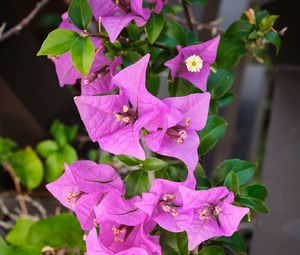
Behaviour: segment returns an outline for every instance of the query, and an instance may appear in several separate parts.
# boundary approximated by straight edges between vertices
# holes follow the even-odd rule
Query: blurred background
[[[207,6],[193,8],[195,19],[200,23],[208,23],[221,17],[223,21],[219,27],[225,29],[231,23],[239,18],[242,12],[254,4],[258,4],[271,13],[281,15],[277,23],[278,30],[286,26],[288,30],[282,39],[283,43],[278,57],[272,48],[272,65],[259,65],[245,59],[238,65],[233,91],[236,96],[235,102],[221,110],[221,114],[229,123],[227,133],[223,139],[205,159],[204,167],[209,173],[220,162],[229,158],[238,158],[259,163],[257,179],[262,181],[269,189],[268,204],[271,210],[271,214],[254,218],[253,231],[249,232],[250,255],[263,255],[267,254],[278,255],[291,253],[296,254],[300,236],[300,205],[299,200],[300,188],[299,184],[300,172],[298,168],[300,161],[298,154],[300,150],[300,99],[300,56],[298,49],[300,44],[299,29],[296,20],[298,13],[298,2],[290,0],[259,1],[241,0],[208,0]],[[17,34],[0,43],[0,136],[13,138],[20,146],[30,145],[34,147],[38,142],[47,138],[49,128],[54,119],[59,119],[68,124],[81,124],[77,111],[73,102],[74,92],[67,88],[60,89],[53,64],[44,57],[35,57],[42,42],[50,31],[56,28],[60,22],[60,15],[67,10],[68,1],[60,0],[49,0],[48,4],[42,9],[29,25]],[[34,8],[38,0],[0,0],[0,25],[6,23],[6,30],[16,25]],[[0,170],[0,191],[9,190],[14,186],[8,174]],[[200,40],[208,40],[210,36],[209,32],[199,31]],[[162,85],[160,94],[164,94]]]

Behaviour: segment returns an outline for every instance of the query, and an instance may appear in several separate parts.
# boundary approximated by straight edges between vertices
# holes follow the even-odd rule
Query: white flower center
[[[187,66],[188,71],[193,72],[200,72],[203,67],[203,60],[200,56],[193,54],[195,55],[192,55],[185,60],[186,68]]]

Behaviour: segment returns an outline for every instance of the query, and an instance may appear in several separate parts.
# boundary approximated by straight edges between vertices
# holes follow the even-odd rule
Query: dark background
[[[237,97],[234,103],[222,111],[222,115],[229,121],[229,127],[225,137],[205,159],[205,168],[209,173],[221,161],[230,158],[238,158],[259,162],[259,170],[256,178],[265,183],[269,190],[268,204],[271,209],[270,215],[254,217],[254,222],[251,243],[251,254],[257,255],[298,254],[297,244],[300,240],[300,207],[299,200],[300,159],[298,155],[300,151],[300,83],[299,24],[298,19],[299,13],[298,2],[294,0],[260,1],[236,0],[209,0],[206,7],[193,8],[196,19],[200,22],[208,22],[220,17],[225,17],[220,28],[225,28],[240,16],[251,4],[260,2],[271,13],[280,15],[276,28],[288,27],[279,55],[275,57],[275,49],[270,51],[273,57],[274,66],[271,71],[262,66],[243,60],[236,71],[236,81],[232,89]],[[62,0],[50,0],[49,4],[36,16],[32,23],[17,35],[10,38],[0,44],[0,136],[10,137],[17,141],[20,146],[30,145],[34,146],[38,141],[47,138],[49,127],[52,121],[57,118],[68,124],[81,123],[73,101],[73,95],[68,88],[61,89],[58,84],[53,64],[44,57],[36,57],[36,53],[47,34],[59,24],[59,17],[67,8],[67,4]],[[0,0],[0,25],[5,22],[8,29],[16,24],[30,12],[37,2],[33,0]],[[12,187],[9,178],[0,169],[0,191]],[[209,38],[209,33],[201,32],[200,37],[204,40]]]

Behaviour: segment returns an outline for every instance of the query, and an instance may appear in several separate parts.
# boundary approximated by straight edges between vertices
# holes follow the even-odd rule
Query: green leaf
[[[39,143],[36,148],[37,153],[41,155],[42,157],[46,157],[55,152],[59,149],[59,147],[57,143],[55,141],[51,140],[46,140]]]
[[[209,115],[206,125],[206,127],[201,131],[197,133],[200,135],[200,145],[198,150],[199,154],[203,155],[213,148],[220,139],[222,139],[225,134],[226,129],[228,124],[227,124],[226,120],[220,117],[215,115],[211,115],[210,117]]]
[[[229,160],[223,161],[222,163],[218,165],[214,172],[214,179],[218,182],[216,183],[221,183],[229,173],[230,171],[234,171],[236,174],[239,180],[240,185],[243,185],[252,179],[253,176],[257,165],[254,163],[238,159],[231,159]]]
[[[7,245],[1,237],[0,238],[0,254],[3,255],[41,255],[41,252],[33,248],[29,247],[15,246],[11,246]]]
[[[33,224],[30,229],[27,238],[28,243],[34,247],[40,250],[46,246],[50,246],[54,248],[60,248],[64,247],[73,248],[80,247],[82,251],[84,249],[83,232],[77,219],[73,214],[68,214],[64,213],[56,216],[41,220]]]
[[[124,181],[124,182],[126,186],[126,192],[125,196],[126,198],[130,198],[134,196],[135,195],[141,195],[143,191],[144,192],[148,191],[149,187],[149,181],[147,172],[140,170],[130,172]]]
[[[234,81],[235,76],[234,75],[233,71],[224,69],[218,69],[216,73],[212,73],[209,77],[207,87],[208,85],[208,89],[211,93],[213,99],[218,99],[224,96],[230,89]]]
[[[57,152],[52,154],[46,158],[45,169],[45,179],[47,183],[51,182],[57,179],[63,174],[64,170],[64,163],[71,164],[75,162],[78,158],[76,150],[71,146],[69,144],[65,144],[64,146],[60,148]]]
[[[59,146],[64,146],[67,142],[67,136],[65,131],[65,127],[63,123],[57,120],[55,120],[52,124],[50,130],[50,132]]]
[[[95,49],[93,44],[90,38],[88,37],[79,37],[74,43],[71,48],[71,54],[72,62],[76,68],[83,76],[87,76],[89,72],[93,62],[95,53]]]
[[[159,42],[166,46],[167,46],[171,48],[176,48],[177,45],[185,46],[187,42],[187,40],[185,30],[183,27],[176,22],[174,21],[166,21],[163,29],[160,35],[157,40],[157,42]]]
[[[171,51],[167,50],[163,50],[165,51],[160,52],[154,60],[153,58],[153,62],[151,66],[151,71],[152,69],[153,73],[158,74],[165,70],[166,68],[164,64],[164,63],[172,57],[172,55]]]
[[[140,160],[136,158],[124,155],[118,155],[117,158],[123,163],[128,166],[136,166],[140,164]]]
[[[10,160],[11,163],[16,175],[19,177],[21,183],[29,189],[33,189],[38,187],[39,186],[41,182],[43,177],[44,171],[42,163],[36,154],[32,149],[31,147],[27,147],[26,149],[20,150],[15,153],[11,155]]]
[[[258,184],[253,184],[248,186],[243,187],[240,191],[241,196],[246,197],[250,197],[258,199],[264,201],[266,198],[268,194],[267,188],[262,185]]]
[[[185,232],[177,233],[173,233],[168,231],[161,228],[160,229],[160,242],[163,252],[164,255],[189,255],[188,246],[187,236]]]
[[[30,219],[26,218],[18,218],[12,230],[10,231],[6,237],[6,240],[11,244],[15,245],[26,246],[28,245],[27,240],[27,236],[31,226],[34,224],[34,221]]]
[[[226,177],[224,181],[224,185],[231,191],[234,192],[235,196],[238,193],[239,189],[239,180],[235,172],[234,171],[230,171]]]
[[[162,14],[158,14],[152,13],[152,14],[146,25],[145,30],[149,41],[152,45],[154,43],[160,34],[163,28],[165,20],[164,19],[164,15]]]
[[[160,159],[156,158],[149,157],[145,159],[147,160],[142,161],[141,166],[142,169],[146,171],[157,171],[162,169],[168,165],[166,162]]]
[[[263,32],[268,30],[272,28],[274,24],[279,17],[278,15],[270,15],[265,17],[260,21],[259,25],[260,31],[262,31]]]
[[[266,10],[261,10],[263,11],[259,11],[256,15],[256,23],[259,24],[261,23],[262,19],[270,15],[268,11]]]
[[[93,161],[95,161],[96,162],[99,158],[98,150],[96,149],[90,149],[87,153],[87,159]]]
[[[78,131],[78,125],[75,125],[71,126],[65,126],[65,131],[68,142],[70,142],[70,143],[74,141],[77,135]]]
[[[41,48],[37,54],[37,56],[46,55],[60,55],[70,50],[73,44],[79,37],[79,35],[75,32],[70,30],[62,29],[61,30],[60,28],[55,30],[48,34],[47,38],[46,38],[41,47]]]
[[[234,101],[235,97],[235,95],[233,93],[229,92],[227,92],[227,93],[216,101],[216,102],[218,106],[219,107],[221,108],[230,104]]]
[[[281,39],[277,32],[269,31],[271,32],[266,33],[264,37],[265,40],[269,43],[273,44],[276,48],[276,54],[278,54],[281,46]]]
[[[0,137],[0,163],[6,161],[11,154],[13,150],[17,147],[17,144],[12,140],[8,138],[6,138]]]
[[[217,55],[217,59],[216,61],[218,65],[219,68],[226,68],[231,69],[235,67],[242,56],[244,56],[247,52],[247,50],[243,41],[230,38],[229,38],[222,36],[219,46]]]
[[[218,246],[209,246],[207,247],[206,247],[199,252],[198,255],[224,255],[225,253],[224,254],[224,249]]]
[[[244,20],[239,20],[237,21],[236,21],[230,25],[224,34],[224,35],[226,38],[230,38],[238,40],[247,38],[250,33],[252,32],[253,28],[253,27],[248,21]]]
[[[137,52],[132,50],[129,50],[125,51],[125,53],[123,57],[123,60],[124,64],[126,67],[134,63],[139,60],[142,56]]]
[[[87,0],[72,0],[68,10],[68,16],[70,20],[74,25],[80,29],[85,30],[86,30],[88,26],[92,19],[92,11],[90,6]]]
[[[63,174],[64,170],[64,163],[59,156],[59,154],[58,153],[54,153],[52,154],[46,158],[45,167],[45,181],[48,183],[55,181],[57,179]]]
[[[149,74],[148,74],[146,82],[147,89],[152,95],[157,96],[159,92],[160,84],[160,77],[161,76],[157,75],[151,73]]]
[[[237,254],[246,255],[246,246],[244,241],[242,237],[236,232],[230,237],[221,237],[213,239],[212,242],[213,245],[220,245],[228,248]]]
[[[235,200],[236,203],[242,206],[251,208],[253,210],[257,212],[265,214],[269,213],[269,210],[266,204],[262,201],[258,199],[250,197],[237,197]]]

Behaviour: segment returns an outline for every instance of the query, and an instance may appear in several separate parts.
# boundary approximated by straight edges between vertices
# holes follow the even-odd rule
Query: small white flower
[[[193,55],[189,57],[185,60],[186,66],[188,70],[188,71],[193,72],[200,72],[203,66],[203,61],[201,57],[197,55],[193,54],[195,55]]]

